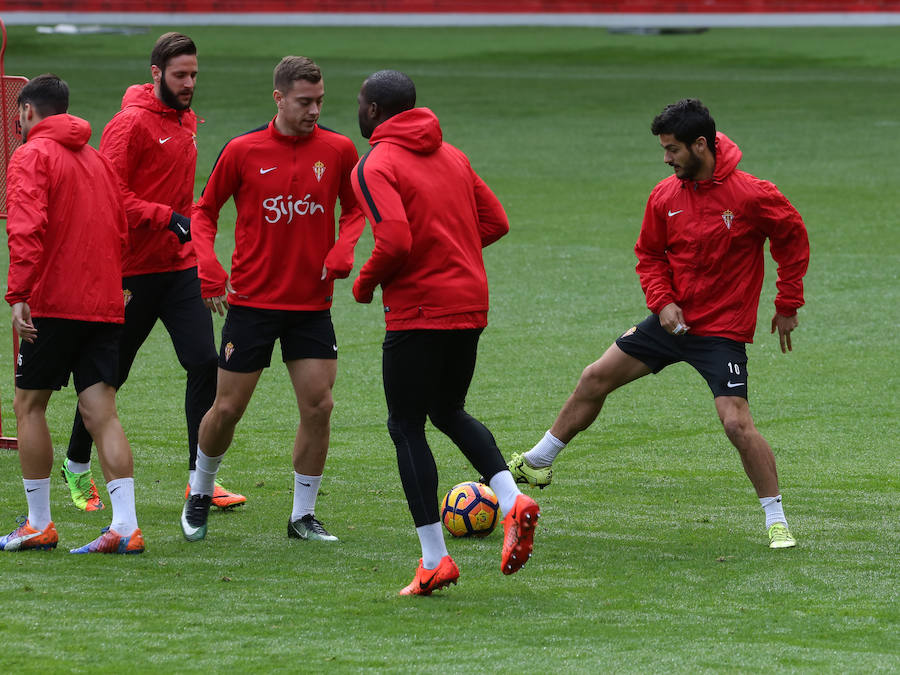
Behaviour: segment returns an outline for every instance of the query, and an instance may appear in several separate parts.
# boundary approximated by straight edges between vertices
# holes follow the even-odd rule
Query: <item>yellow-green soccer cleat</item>
[[[62,467],[61,474],[69,489],[72,500],[75,506],[84,511],[92,511],[101,510],[106,508],[100,498],[90,470],[82,473],[74,473],[69,471],[64,463]]]
[[[516,483],[526,484],[543,489],[551,483],[552,477],[552,467],[545,467],[537,468],[530,466],[524,458],[524,454],[517,453],[512,455],[508,463],[508,468],[512,475]]]
[[[775,549],[788,548],[796,546],[796,541],[789,531],[786,524],[782,522],[776,522],[768,529],[769,541],[769,548]]]

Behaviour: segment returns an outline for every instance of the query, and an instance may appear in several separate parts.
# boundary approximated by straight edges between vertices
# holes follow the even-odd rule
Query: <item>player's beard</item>
[[[167,85],[165,77],[165,73],[163,70],[160,80],[160,98],[166,105],[178,111],[189,109],[192,99],[192,95],[187,104],[182,103],[178,97]]]
[[[690,159],[680,167],[681,171],[677,178],[684,180],[694,180],[703,167],[703,163],[699,156],[695,154],[691,148],[688,148]]]

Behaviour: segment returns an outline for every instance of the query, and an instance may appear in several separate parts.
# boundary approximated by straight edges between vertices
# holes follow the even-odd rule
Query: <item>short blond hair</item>
[[[305,56],[285,56],[274,69],[273,78],[274,88],[284,93],[288,91],[296,80],[305,80],[314,84],[320,82],[322,78],[321,70],[315,62]]]

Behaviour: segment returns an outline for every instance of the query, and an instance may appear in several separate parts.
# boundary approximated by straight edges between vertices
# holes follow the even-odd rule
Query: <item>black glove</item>
[[[178,213],[173,211],[168,228],[170,230],[177,236],[181,244],[191,241],[190,222],[190,218],[184,216]]]

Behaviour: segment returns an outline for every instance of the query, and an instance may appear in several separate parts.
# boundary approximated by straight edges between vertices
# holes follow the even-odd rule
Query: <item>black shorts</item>
[[[270,310],[242,306],[230,306],[222,332],[222,336],[218,367],[233,372],[255,372],[269,366],[276,338],[280,341],[283,362],[306,358],[321,359],[337,359],[337,346],[330,310],[310,311]]]
[[[689,364],[703,376],[714,396],[736,396],[748,399],[748,378],[746,348],[744,343],[726,338],[710,336],[696,336],[689,333],[676,336],[669,333],[661,326],[658,315],[654,314],[632,328],[616,340],[616,345],[627,354],[643,362],[655,373],[672,364],[683,361]]]
[[[97,382],[103,382],[115,387],[118,383],[119,345],[123,326],[119,324],[41,317],[32,319],[38,335],[33,343],[21,341],[16,371],[16,386],[21,389],[38,390],[58,390],[67,385],[72,373],[76,392],[80,393]]]

